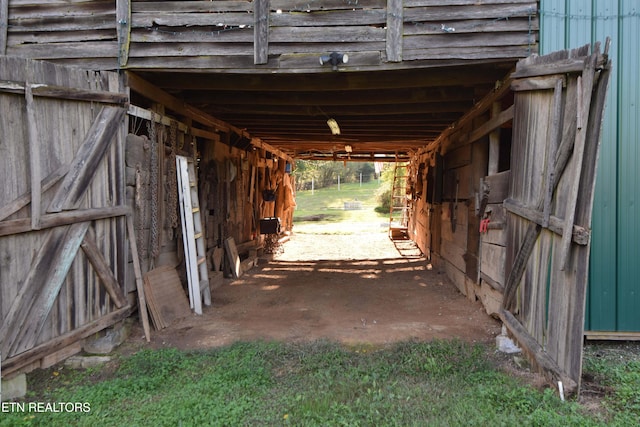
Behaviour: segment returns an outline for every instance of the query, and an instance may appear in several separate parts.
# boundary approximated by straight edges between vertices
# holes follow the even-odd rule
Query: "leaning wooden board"
[[[177,272],[172,266],[162,266],[148,272],[144,276],[144,283],[145,291],[153,322],[156,329],[162,329],[167,327],[179,320],[190,316],[191,312],[186,294],[183,288]]]

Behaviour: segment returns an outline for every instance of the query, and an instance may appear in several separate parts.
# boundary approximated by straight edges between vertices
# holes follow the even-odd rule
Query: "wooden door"
[[[610,66],[607,56],[600,53],[600,47],[597,43],[591,53],[589,45],[574,50],[558,52],[542,57],[534,56],[519,62],[513,76],[512,88],[515,92],[511,170],[509,197],[503,204],[508,212],[507,227],[506,280],[501,318],[531,358],[556,386],[563,387],[566,393],[577,392],[580,384],[586,288],[588,275],[591,212],[601,124]]]
[[[123,137],[126,126],[125,105],[129,98],[119,91],[121,86],[117,73],[93,72],[18,58],[0,57],[0,234],[0,346],[3,376],[38,363],[42,358],[74,345],[84,338],[121,320],[132,312],[125,294],[125,216],[127,212],[124,189]]]

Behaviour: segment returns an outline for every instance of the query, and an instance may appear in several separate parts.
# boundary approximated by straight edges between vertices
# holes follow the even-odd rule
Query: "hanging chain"
[[[146,258],[146,245],[143,244],[142,238],[143,234],[142,231],[144,227],[145,217],[145,203],[142,201],[145,200],[144,193],[144,185],[142,181],[141,169],[142,167],[140,163],[136,163],[135,180],[135,205],[137,213],[136,230],[135,236],[137,245],[139,249],[139,254],[142,258]]]
[[[159,254],[159,245],[158,214],[158,150],[162,143],[157,140],[156,125],[152,120],[147,123],[147,127],[151,143],[150,162],[150,183],[151,201],[150,238],[149,245],[152,258],[156,258]]]
[[[170,135],[171,151],[169,157],[169,163],[167,177],[168,177],[167,186],[167,205],[169,224],[172,228],[176,229],[178,226],[178,218],[177,211],[178,199],[177,182],[176,159],[177,133],[177,123],[172,120],[170,130]]]

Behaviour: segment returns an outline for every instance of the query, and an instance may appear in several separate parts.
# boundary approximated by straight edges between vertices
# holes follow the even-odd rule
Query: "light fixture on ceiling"
[[[319,58],[320,65],[324,65],[328,63],[332,65],[332,70],[337,72],[338,68],[338,64],[344,64],[348,63],[349,58],[347,54],[339,53],[335,51],[328,55],[324,55]]]
[[[331,118],[327,120],[327,124],[329,127],[333,135],[340,135],[340,129],[336,120],[332,118]]]

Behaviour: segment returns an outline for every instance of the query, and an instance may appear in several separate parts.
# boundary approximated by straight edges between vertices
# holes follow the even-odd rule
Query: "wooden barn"
[[[237,275],[254,264],[256,251],[268,243],[260,227],[275,227],[272,218],[280,218],[283,231],[291,229],[295,204],[291,168],[296,159],[408,162],[407,198],[408,220],[400,227],[469,299],[480,299],[489,313],[499,317],[533,360],[555,384],[561,380],[569,393],[579,388],[595,165],[609,70],[607,46],[593,45],[537,57],[539,33],[538,2],[529,0],[329,0],[307,1],[255,0],[205,1],[83,0],[0,0],[0,345],[2,378],[54,363],[80,350],[84,339],[127,318],[137,309],[148,333],[147,304],[154,323],[161,317],[144,295],[153,272],[162,268],[178,271],[188,283],[191,309],[200,313],[224,273]]]

